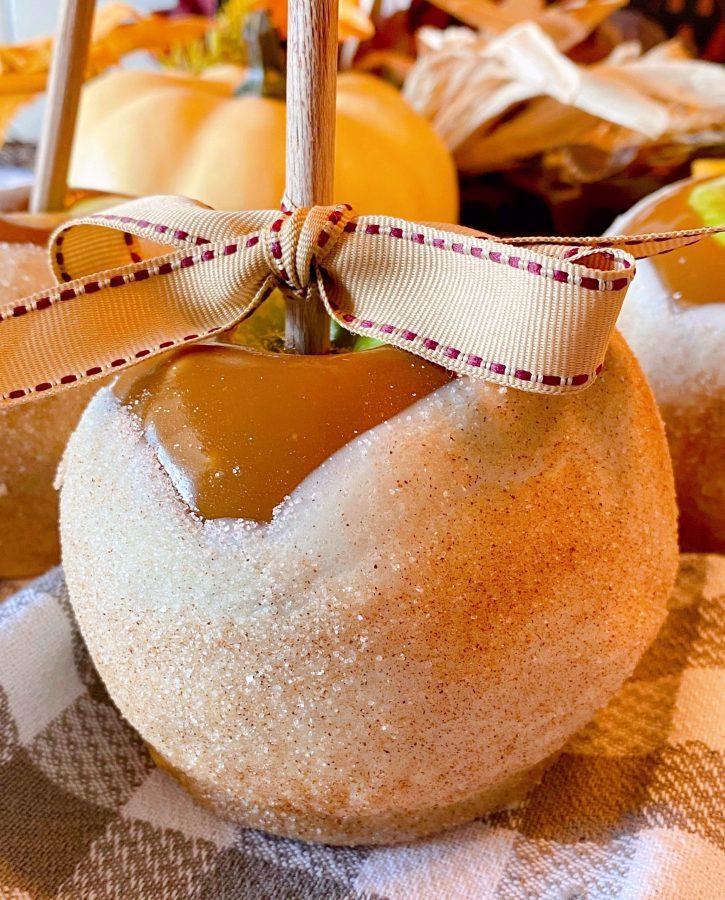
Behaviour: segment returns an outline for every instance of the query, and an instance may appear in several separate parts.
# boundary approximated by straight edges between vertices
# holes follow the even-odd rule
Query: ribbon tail
[[[41,394],[51,394],[80,383],[99,379],[173,348],[201,340],[234,326],[254,310],[271,288],[273,279],[258,243],[246,235],[238,243],[209,243],[191,250],[181,249],[164,255],[78,278],[0,308],[0,404],[18,403]]]
[[[589,253],[593,249],[615,249],[623,251],[636,259],[648,258],[693,244],[707,237],[714,237],[725,234],[725,225],[719,225],[672,232],[660,232],[635,235],[607,235],[596,237],[528,237],[500,239],[500,243],[515,246],[525,247],[537,245],[544,248],[548,248],[550,252],[561,252],[562,248],[575,247]],[[577,256],[573,253],[568,259],[576,260]]]

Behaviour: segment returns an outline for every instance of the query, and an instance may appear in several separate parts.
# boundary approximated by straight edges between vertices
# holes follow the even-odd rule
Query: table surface
[[[127,900],[233,900],[365,898],[372,900],[490,900],[602,898],[706,900],[725,896],[725,829],[721,791],[725,780],[725,557],[684,555],[666,622],[636,670],[607,708],[571,740],[558,760],[521,805],[435,837],[399,847],[336,848],[307,845],[232,826],[197,806],[174,781],[154,766],[142,742],[112,705],[78,635],[60,570],[55,570],[0,605],[0,898],[123,898]]]

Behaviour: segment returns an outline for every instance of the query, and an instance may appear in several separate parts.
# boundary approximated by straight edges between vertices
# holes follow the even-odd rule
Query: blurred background
[[[55,33],[60,0],[0,0],[0,43],[5,44],[23,43],[39,36]],[[38,97],[31,105],[20,111],[8,132],[8,141],[36,141],[39,136],[45,97]],[[134,0],[133,5],[138,11],[148,13],[154,11],[171,9],[176,6],[176,0]],[[146,65],[149,57],[140,53],[136,60],[129,58],[124,61],[124,65]],[[97,9],[109,6],[114,0],[97,0]]]
[[[448,149],[457,172],[461,223],[500,234],[543,233],[599,233],[635,202],[665,184],[689,176],[693,160],[725,157],[725,0],[382,0],[340,0],[340,70],[362,73],[396,89],[406,104],[428,123]],[[101,95],[95,84],[125,69],[152,68],[171,77],[183,76],[191,93],[211,91],[210,82],[225,81],[231,98],[243,90],[251,68],[244,28],[250,16],[264,8],[271,19],[280,58],[284,59],[287,0],[99,0],[96,55],[88,73],[87,95]],[[54,34],[60,0],[0,0],[1,85],[9,99],[15,78],[48,66],[50,44],[36,53],[36,44]],[[29,178],[45,105],[42,91],[35,90],[5,114],[0,184]],[[120,163],[112,135],[93,157],[99,115],[79,136],[88,161],[75,187],[134,194],[154,189],[183,190],[185,184],[127,180],[94,179],[94,172]],[[184,146],[191,145],[207,131],[183,129]],[[150,95],[150,83],[125,91],[127,98]],[[245,194],[232,198],[241,206],[250,202]],[[127,120],[117,126],[128,142]],[[197,191],[212,206],[220,200]],[[232,137],[218,130],[219,142]]]

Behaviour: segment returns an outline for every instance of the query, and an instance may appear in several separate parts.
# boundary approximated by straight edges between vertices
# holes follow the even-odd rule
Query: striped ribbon
[[[715,228],[635,237],[498,239],[453,226],[420,225],[393,218],[354,215],[348,206],[318,207],[291,211],[220,212],[179,197],[150,197],[63,225],[51,239],[51,254],[58,285],[0,308],[0,402],[20,402],[94,379],[182,345],[210,338],[248,317],[275,286],[309,303],[310,285],[316,285],[329,315],[347,330],[405,349],[455,372],[541,393],[566,393],[585,389],[598,376],[626,291],[635,273],[635,259],[678,248],[725,229]]]

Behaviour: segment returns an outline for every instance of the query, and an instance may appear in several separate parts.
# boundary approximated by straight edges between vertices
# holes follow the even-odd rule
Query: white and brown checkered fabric
[[[106,900],[283,900],[358,898],[401,900],[592,898],[711,900],[725,897],[725,701],[725,557],[685,556],[663,630],[617,698],[570,745],[521,807],[479,820],[438,837],[399,847],[344,849],[306,845],[231,826],[198,807],[171,779],[154,767],[141,741],[115,710],[95,672],[74,624],[60,570],[52,571],[0,605],[0,899]]]

